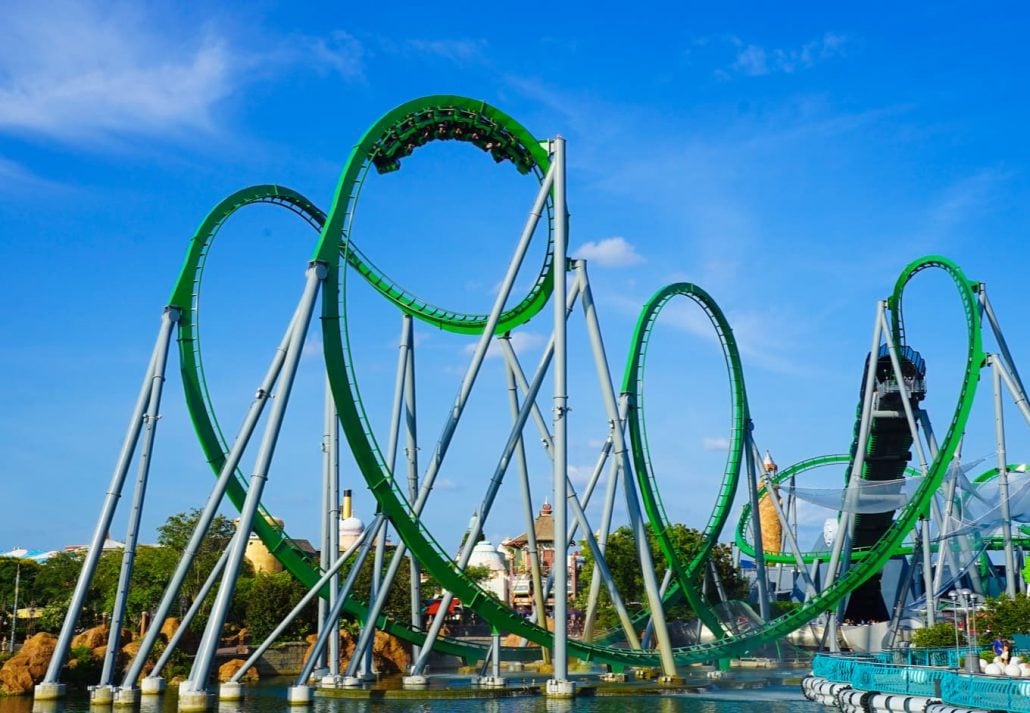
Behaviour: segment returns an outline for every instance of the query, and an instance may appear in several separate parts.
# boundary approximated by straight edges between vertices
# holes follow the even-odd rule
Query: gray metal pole
[[[516,455],[524,517],[527,524],[527,541],[528,565],[533,591],[533,596],[539,625],[546,628],[546,611],[539,558],[539,552],[535,529],[535,519],[523,438],[521,433],[516,450]],[[509,398],[509,405],[513,421],[516,421],[520,410],[518,392],[514,373],[510,364],[505,368]],[[501,340],[510,348],[509,338],[506,336]],[[541,651],[550,656],[546,649],[542,648]]]
[[[409,502],[414,502],[418,494],[418,452],[416,406],[414,337],[412,328],[408,332],[407,353],[405,363],[405,418],[407,443],[405,451],[407,463],[408,487]],[[411,616],[412,627],[417,630],[422,630],[421,596],[421,572],[420,563],[413,555],[409,553],[411,591],[410,592]],[[420,651],[420,645],[412,644],[412,659],[418,658]],[[405,319],[411,321],[410,315],[405,315]]]
[[[328,516],[330,526],[328,532],[328,542],[330,554],[327,558],[327,564],[339,557],[340,494],[339,489],[339,421],[327,374],[326,377],[326,415],[327,422],[328,498],[330,505]],[[340,653],[340,637],[330,635],[327,655],[330,675],[339,675]],[[333,607],[339,595],[339,574],[333,574],[329,580],[329,601],[325,602],[324,598],[319,598],[319,603],[326,603],[326,616]],[[339,619],[329,619],[327,615],[325,625],[338,632],[339,626]]]
[[[624,419],[623,414],[628,413],[628,395],[623,395],[623,410],[617,404],[599,324],[584,261],[576,261],[576,268],[580,273],[580,281],[582,285],[582,304],[603,402],[609,419],[615,426],[612,431],[615,452],[623,474],[623,485],[632,528],[636,539],[648,605],[651,611],[664,674],[671,677],[676,675],[676,665],[668,632],[658,583],[647,539],[626,442],[623,433]]]
[[[619,463],[618,459],[612,459],[609,477],[606,488],[605,502],[603,506],[599,545],[603,552],[606,548],[607,540],[609,536],[616,497],[619,472]],[[583,641],[592,641],[600,590],[600,572],[592,572],[587,609],[584,620]],[[616,428],[613,423],[612,428]]]
[[[158,677],[176,649],[183,636],[201,608],[205,599],[224,569],[225,564],[228,558],[229,548],[225,548],[202,586],[196,598],[193,602],[166,646],[152,670],[148,673],[147,678],[153,678]],[[239,537],[238,531],[233,537]]]
[[[553,428],[554,438],[553,489],[553,519],[555,532],[565,534],[567,530],[566,484],[567,480],[567,414],[568,410],[566,341],[567,329],[565,308],[568,235],[568,216],[566,198],[565,139],[559,135],[551,144],[556,175],[554,184],[555,224],[554,255],[554,335],[555,339],[554,366]],[[567,541],[558,542],[556,537],[553,570],[555,577],[553,617],[554,621],[553,656],[553,680],[563,682],[568,680],[567,637]]]
[[[1008,476],[1001,381],[1001,367],[995,355],[990,355],[987,360],[992,369],[994,396],[997,463],[999,474],[999,496],[1002,519],[1001,525],[1006,569],[1006,595],[1013,600],[1016,594],[1015,568],[1015,559],[1012,540]]]
[[[227,456],[217,480],[202,511],[190,540],[164,593],[153,619],[153,624],[144,636],[139,651],[132,661],[119,687],[123,690],[133,689],[160,634],[160,629],[169,613],[183,582],[216,513],[229,482],[234,477],[242,455],[247,446],[282,367],[294,322],[292,321],[272,360],[270,367],[257,391],[245,417],[244,422]]]
[[[324,400],[322,453],[323,451],[323,471],[321,495],[321,543],[319,557],[320,570],[324,572],[331,566],[329,531],[333,525],[330,513],[333,507],[329,494],[330,466],[329,439],[331,403],[332,399],[331,392],[327,385]],[[329,607],[327,599],[319,597],[317,608],[317,627],[316,631],[319,635],[324,627],[328,625],[327,618]],[[318,663],[318,668],[323,668],[327,662],[321,659]]]
[[[239,530],[247,535],[251,532],[275,450],[279,433],[288,403],[315,301],[322,281],[328,270],[323,263],[311,263],[307,270],[306,283],[284,363],[279,388],[270,412],[240,518]],[[230,555],[192,669],[187,689],[198,693],[206,690],[207,680],[243,559],[248,538],[241,536],[232,542]]]
[[[993,332],[1006,368],[1011,374],[1024,401],[1026,392],[1014,361],[997,319],[987,295],[985,286],[981,282],[979,293],[983,308]]]
[[[765,623],[770,620],[768,581],[764,555],[758,499],[758,485],[757,464],[752,448],[745,446],[745,460],[749,498],[752,511],[752,531],[759,605],[759,612],[762,619]],[[748,442],[751,442],[753,425],[749,418],[746,425]]]
[[[926,596],[927,616],[927,627],[934,626],[936,615],[936,599],[933,586],[931,548],[929,522],[928,518],[921,516],[920,520],[922,555],[923,583]]]
[[[378,513],[359,539],[360,545],[354,562],[342,586],[338,599],[329,613],[330,620],[338,620],[342,611],[343,605],[349,596],[354,584],[375,539],[387,519],[382,513]],[[324,650],[328,639],[331,633],[329,628],[325,628],[316,641],[311,655],[306,662],[294,685],[306,685],[312,673],[319,651]],[[351,664],[356,660],[353,656]]]
[[[110,686],[113,681],[115,663],[120,650],[122,623],[124,619],[130,582],[136,554],[140,522],[144,503],[164,382],[170,338],[159,343],[152,376],[147,412],[144,418],[145,427],[142,436],[142,445],[138,466],[138,472],[130,514],[114,606],[112,612],[109,635],[99,685]],[[179,309],[166,306],[162,319],[171,323],[167,331],[169,337],[180,316]]]
[[[251,655],[244,664],[231,678],[231,682],[238,682],[246,673],[261,657],[311,601],[316,597],[327,583],[338,577],[339,570],[367,538],[367,534],[374,529],[370,526],[341,554],[336,559],[315,584],[311,587],[286,616]],[[332,639],[331,633],[327,637],[331,643]],[[325,628],[331,632],[332,625]],[[312,658],[316,660],[320,658],[313,655]]]
[[[107,493],[78,579],[50,662],[41,684],[57,684],[61,669],[67,656],[76,625],[99,560],[135,450],[152,388],[151,379],[155,367],[157,356],[163,344],[169,341],[173,324],[163,313],[157,338],[129,424]]]

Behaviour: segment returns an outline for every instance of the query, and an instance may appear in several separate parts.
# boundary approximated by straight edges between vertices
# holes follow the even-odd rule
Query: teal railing
[[[954,706],[988,710],[1002,710],[1014,713],[1030,713],[1030,680],[1017,678],[1002,678],[950,672],[941,682],[941,697],[944,702]]]

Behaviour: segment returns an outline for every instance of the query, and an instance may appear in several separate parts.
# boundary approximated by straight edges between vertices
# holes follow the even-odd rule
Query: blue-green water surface
[[[240,702],[217,702],[209,710],[213,713],[278,713],[286,711],[297,713],[523,713],[740,713],[755,711],[763,713],[819,713],[825,709],[802,698],[795,669],[785,678],[784,673],[739,671],[732,673],[728,679],[704,684],[699,691],[655,695],[648,693],[613,696],[580,696],[570,701],[548,700],[541,696],[526,696],[490,699],[382,700],[363,700],[317,697],[309,707],[290,707],[286,701],[286,681],[267,682],[246,689],[246,698]],[[79,693],[59,702],[33,705],[31,697],[0,697],[0,713],[113,713],[110,707],[90,707],[88,698]],[[138,709],[142,713],[177,713],[177,697],[171,692],[157,698],[145,698]],[[120,712],[131,709],[114,709]]]

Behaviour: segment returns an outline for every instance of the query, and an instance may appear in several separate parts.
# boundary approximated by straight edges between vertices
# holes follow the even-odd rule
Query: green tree
[[[1013,634],[1030,633],[1030,598],[1020,592],[1013,600],[1004,596],[988,599],[978,616],[978,630],[984,634],[993,637],[1012,638]]]
[[[305,588],[286,571],[277,574],[259,573],[254,576],[246,591],[240,593],[246,595],[244,622],[251,642],[255,644],[262,642],[278,625],[305,594]],[[301,612],[284,633],[285,638],[295,637],[300,638],[314,630],[317,625],[317,604],[314,599]]]
[[[949,647],[955,645],[955,631],[954,624],[947,622],[939,622],[933,626],[915,630],[913,633],[912,642],[915,647],[926,648]],[[960,633],[959,639],[961,644],[965,644],[965,635]]]
[[[235,532],[235,527],[232,522],[223,516],[216,515],[205,537],[202,541],[180,591],[180,604],[183,610],[187,609],[196,598],[208,575],[217,562],[223,550],[227,548]],[[169,517],[165,523],[158,527],[158,544],[176,554],[176,560],[185,551],[200,518],[201,510],[195,508],[188,512],[175,514]]]
[[[617,589],[630,611],[646,608],[646,595],[636,542],[631,529],[625,525],[610,534],[605,551],[605,558]],[[746,596],[746,585],[733,567],[730,547],[717,543],[709,557],[714,564],[729,599],[740,599]],[[700,549],[702,542],[701,531],[674,523],[669,529],[670,538],[682,561],[688,560]],[[584,553],[584,565],[579,577],[581,584],[575,603],[576,608],[586,610],[588,602],[589,586],[595,561],[585,543],[581,546]],[[618,620],[606,589],[602,586],[598,606],[598,623],[601,628],[616,627]],[[648,543],[659,581],[663,577],[667,568],[667,563],[652,533],[648,530],[647,535]],[[670,620],[688,620],[695,615],[684,600],[666,605],[666,614]],[[715,592],[715,587],[710,582],[708,591]]]

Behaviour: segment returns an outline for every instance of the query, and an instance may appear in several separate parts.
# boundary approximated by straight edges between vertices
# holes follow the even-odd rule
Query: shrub
[[[952,623],[944,622],[940,622],[930,627],[914,630],[912,638],[913,646],[921,648],[946,647],[955,645],[955,630]],[[960,644],[965,644],[965,635],[960,632],[959,637]]]

